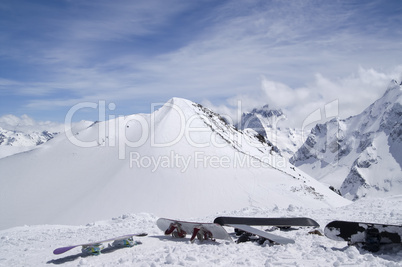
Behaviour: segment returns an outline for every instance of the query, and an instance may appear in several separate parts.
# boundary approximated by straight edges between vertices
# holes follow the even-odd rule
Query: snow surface
[[[273,147],[244,132],[238,131],[232,126],[225,123],[219,115],[186,99],[174,98],[152,114],[137,114],[102,122],[97,122],[82,129],[67,131],[32,151],[0,159],[0,229],[24,225],[49,224],[82,224],[128,213],[148,212],[163,217],[173,216],[187,219],[196,216],[207,216],[223,210],[235,210],[248,207],[269,208],[285,208],[291,205],[301,205],[312,208],[320,208],[342,206],[350,203],[311,177],[294,167],[274,151]]]
[[[17,154],[29,151],[34,149],[38,147],[36,146],[2,146],[0,150],[0,159],[3,158]]]
[[[312,229],[308,228],[284,232],[276,230],[271,233],[294,239],[296,244],[270,246],[266,244],[262,246],[252,243],[245,243],[237,244],[218,240],[214,242],[210,241],[190,243],[188,235],[186,239],[174,239],[170,236],[165,236],[156,226],[157,216],[149,213],[124,214],[106,221],[99,221],[80,226],[54,225],[37,225],[17,227],[0,231],[0,266],[94,266],[260,266],[402,266],[402,244],[384,246],[379,252],[371,253],[354,246],[347,246],[347,242],[330,240],[324,236],[308,234]],[[235,216],[282,217],[309,217],[315,219],[320,225],[319,229],[322,233],[326,224],[333,220],[349,220],[395,224],[400,224],[402,216],[402,195],[387,198],[359,200],[345,207],[316,209],[305,207],[301,205],[291,205],[286,208],[264,208],[250,207],[234,211],[224,211],[207,216],[191,218],[195,221],[212,222],[216,216],[229,215]],[[58,247],[100,240],[131,233],[139,233],[148,232],[149,236],[135,238],[144,244],[128,248],[119,249],[96,256],[81,256],[79,247],[60,255],[53,255],[52,251]],[[229,232],[233,232],[232,228],[225,227]]]

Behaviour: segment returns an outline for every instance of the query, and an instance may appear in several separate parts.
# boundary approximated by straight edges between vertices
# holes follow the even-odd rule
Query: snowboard
[[[351,244],[363,244],[363,248],[373,252],[375,252],[379,250],[380,245],[384,244],[397,243],[401,243],[402,235],[402,225],[392,225],[373,223],[358,222],[342,221],[332,221],[326,225],[324,232],[327,237],[334,240],[341,241],[347,241]]]
[[[268,218],[246,217],[217,217],[213,222],[221,225],[236,224],[248,225],[257,226],[270,226],[285,227],[300,226],[304,226],[319,227],[318,223],[312,219],[303,217],[287,218]]]
[[[257,241],[261,244],[262,244],[267,240],[279,244],[288,244],[295,243],[295,241],[294,240],[271,234],[252,227],[248,225],[238,224],[228,224],[226,225],[242,231],[247,232],[241,235],[237,241],[237,243],[246,242],[246,241],[250,241],[250,235],[256,235],[260,237],[261,238]]]
[[[221,225],[212,223],[189,222],[162,218],[157,219],[157,225],[160,230],[164,231],[165,235],[172,235],[173,237],[184,238],[187,234],[191,235],[190,241],[194,242],[197,237],[200,241],[207,240],[211,240],[220,239],[230,241],[232,241],[231,237]]]
[[[74,248],[81,246],[82,248],[82,252],[86,254],[100,255],[98,254],[100,254],[102,249],[103,249],[103,243],[114,241],[112,245],[117,247],[122,246],[129,247],[142,243],[133,240],[133,237],[138,237],[147,236],[147,233],[142,233],[138,234],[130,234],[112,238],[99,241],[69,246],[57,248],[52,252],[57,255],[64,253]]]

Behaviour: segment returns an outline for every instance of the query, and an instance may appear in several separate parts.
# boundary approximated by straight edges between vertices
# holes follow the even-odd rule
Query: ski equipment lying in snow
[[[319,227],[318,223],[312,219],[303,217],[287,218],[268,218],[246,217],[217,217],[213,222],[219,224],[229,226],[235,228],[236,233],[241,235],[237,241],[237,243],[248,241],[253,241],[252,235],[256,235],[261,238],[257,241],[261,244],[263,244],[265,240],[269,240],[272,242],[279,244],[285,244],[294,243],[294,240],[271,234],[249,226],[275,226],[281,228],[286,228],[294,226]]]
[[[187,234],[191,235],[190,241],[193,243],[196,237],[200,240],[208,240],[221,239],[225,240],[232,241],[231,237],[221,225],[213,223],[208,223],[190,222],[174,220],[163,218],[157,219],[157,224],[158,228],[164,231],[165,235],[170,235],[170,234],[174,237],[184,238]]]
[[[245,217],[217,217],[213,222],[221,225],[236,224],[248,225],[257,226],[272,226],[283,227],[300,226],[304,226],[319,227],[319,224],[315,221],[313,219],[301,217],[289,218],[267,218]]]
[[[82,246],[82,252],[86,254],[98,255],[100,254],[102,249],[104,248],[103,243],[104,243],[112,241],[115,241],[111,244],[116,247],[131,247],[135,245],[141,244],[141,242],[132,240],[134,236],[137,237],[145,236],[148,234],[146,233],[142,233],[138,234],[131,234],[112,238],[104,240],[93,242],[88,243],[69,246],[57,248],[52,252],[57,255],[64,253],[76,247]]]
[[[324,232],[327,237],[334,240],[341,241],[347,241],[351,244],[363,244],[363,248],[369,251],[376,252],[379,250],[381,244],[397,243],[401,243],[402,235],[402,225],[391,225],[371,223],[358,222],[340,221],[333,221],[325,226]]]
[[[241,235],[237,241],[237,243],[245,242],[251,240],[250,238],[250,234],[259,236],[261,238],[257,241],[261,244],[262,244],[267,240],[280,244],[286,244],[295,243],[295,241],[294,240],[275,235],[260,230],[247,225],[237,224],[230,224],[226,225],[242,231],[246,232]]]

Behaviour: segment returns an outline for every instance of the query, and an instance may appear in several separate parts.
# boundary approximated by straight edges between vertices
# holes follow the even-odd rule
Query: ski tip
[[[76,246],[68,246],[70,247],[66,247],[56,248],[53,252],[53,254],[58,255],[63,253],[75,247]]]
[[[319,223],[316,221],[310,218],[304,218],[310,225],[308,226],[319,227],[320,227]]]
[[[224,225],[224,217],[217,217],[213,222],[213,223],[218,224],[222,226]]]
[[[147,233],[144,232],[144,233],[135,234],[134,236],[141,237],[147,236],[149,234]]]

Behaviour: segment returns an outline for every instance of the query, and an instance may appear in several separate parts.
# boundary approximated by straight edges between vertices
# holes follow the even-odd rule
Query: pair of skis
[[[258,218],[236,217],[217,217],[213,223],[200,223],[181,221],[162,218],[158,219],[157,226],[168,235],[172,234],[172,236],[184,238],[187,234],[191,235],[190,241],[193,242],[197,238],[200,240],[213,239],[220,239],[229,241],[233,240],[223,227],[224,226],[235,228],[240,237],[238,238],[237,243],[253,240],[252,236],[257,236],[259,237],[257,241],[262,244],[267,240],[273,243],[280,244],[287,244],[294,243],[294,240],[269,233],[250,226],[265,226],[288,227],[292,227],[296,226],[301,227],[305,226],[314,227],[320,226],[317,222],[309,218]]]

